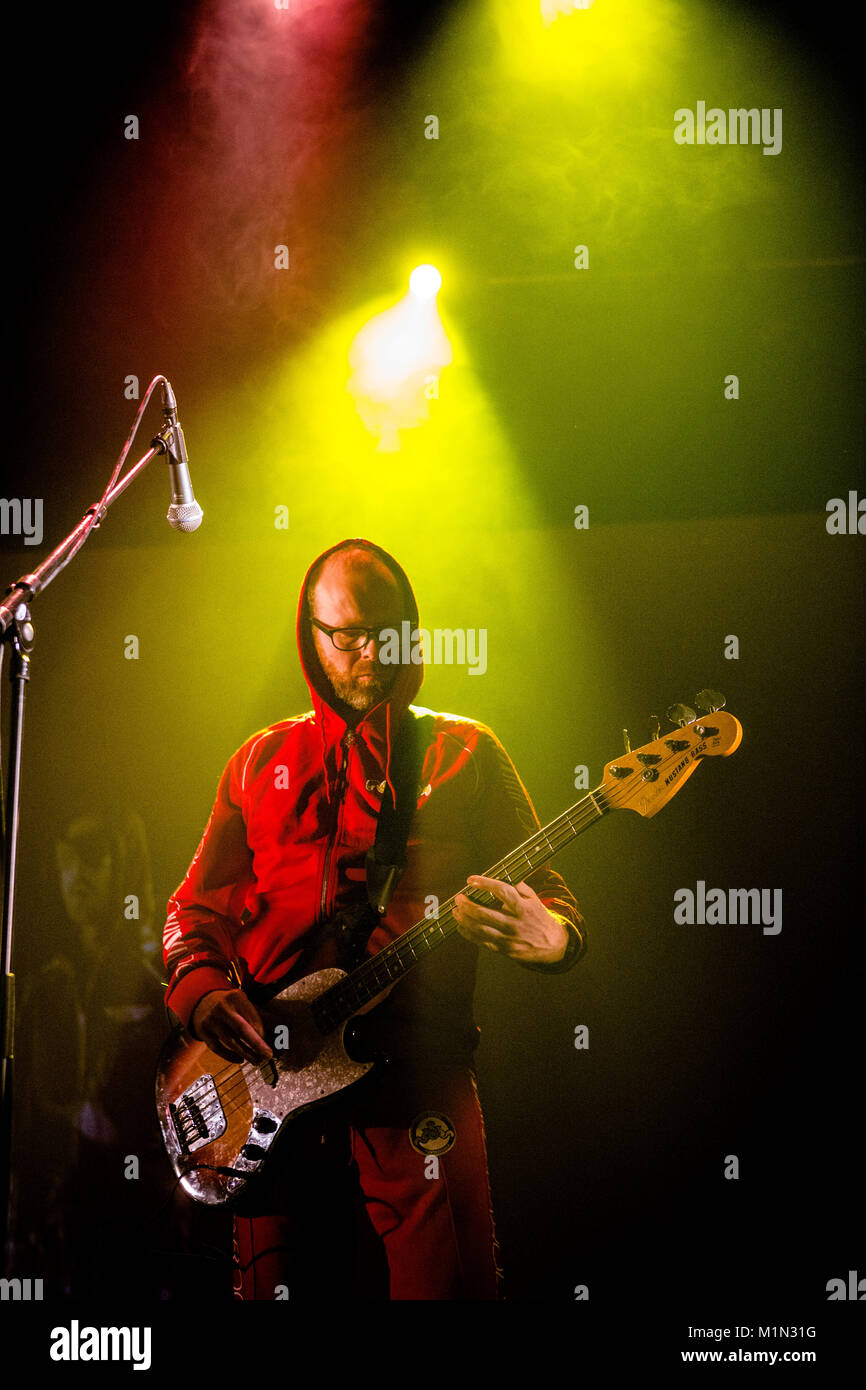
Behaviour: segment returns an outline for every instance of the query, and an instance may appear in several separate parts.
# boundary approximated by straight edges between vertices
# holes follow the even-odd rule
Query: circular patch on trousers
[[[456,1137],[454,1127],[446,1116],[439,1112],[423,1112],[414,1121],[409,1130],[410,1143],[415,1150],[423,1154],[441,1156],[453,1147]]]

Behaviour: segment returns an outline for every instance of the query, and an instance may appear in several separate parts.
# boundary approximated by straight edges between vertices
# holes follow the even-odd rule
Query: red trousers
[[[445,1065],[421,1072],[402,1068],[368,1076],[336,1100],[291,1121],[272,1155],[269,1169],[244,1198],[234,1218],[234,1294],[238,1299],[330,1299],[454,1300],[497,1299],[499,1284],[483,1122],[472,1068],[462,1065]],[[412,1147],[411,1131],[424,1151]],[[437,1154],[452,1135],[453,1146]]]

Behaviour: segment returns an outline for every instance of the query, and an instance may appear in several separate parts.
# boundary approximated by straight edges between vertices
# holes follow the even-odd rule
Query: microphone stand
[[[30,675],[30,656],[35,637],[29,606],[33,599],[50,584],[83,545],[91,530],[98,527],[109,508],[157,454],[167,454],[178,462],[175,427],[169,419],[152,439],[151,447],[103,497],[87,511],[81,521],[34,571],[11,585],[0,603],[0,644],[7,643],[11,651],[10,678],[13,688],[10,716],[9,751],[4,836],[2,942],[2,975],[0,979],[0,1092],[0,1202],[3,1208],[2,1249],[6,1252],[10,1218],[15,998],[13,966],[13,939],[25,695]]]

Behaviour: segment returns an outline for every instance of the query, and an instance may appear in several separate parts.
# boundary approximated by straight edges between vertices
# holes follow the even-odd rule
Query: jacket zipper
[[[321,917],[325,919],[327,908],[328,882],[332,855],[336,840],[342,800],[348,781],[348,752],[355,739],[355,733],[348,729],[341,743],[343,753],[341,765],[335,785],[334,809],[330,834],[324,861],[321,894]]]

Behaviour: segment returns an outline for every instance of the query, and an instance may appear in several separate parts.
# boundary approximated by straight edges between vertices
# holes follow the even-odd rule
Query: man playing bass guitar
[[[184,881],[170,900],[164,940],[169,1006],[191,1034],[227,1061],[261,1063],[272,1055],[263,1004],[281,983],[333,965],[346,969],[380,950],[455,892],[457,932],[348,1026],[352,1055],[379,1063],[366,1077],[294,1120],[276,1146],[272,1165],[245,1192],[234,1214],[235,1297],[246,1299],[380,1297],[422,1300],[495,1299],[499,1288],[483,1123],[475,1082],[472,1052],[478,1040],[472,1005],[478,947],[499,951],[527,968],[557,972],[571,968],[584,950],[583,924],[575,900],[559,875],[544,866],[518,884],[475,876],[537,830],[539,821],[513,765],[492,731],[475,721],[412,706],[423,679],[421,663],[383,661],[383,634],[419,626],[416,602],[405,572],[389,554],[367,541],[352,538],[319,555],[303,582],[297,616],[298,651],[312,697],[313,711],[275,724],[248,739],[225,767],[207,828]],[[359,1283],[358,1250],[367,1260]]]

